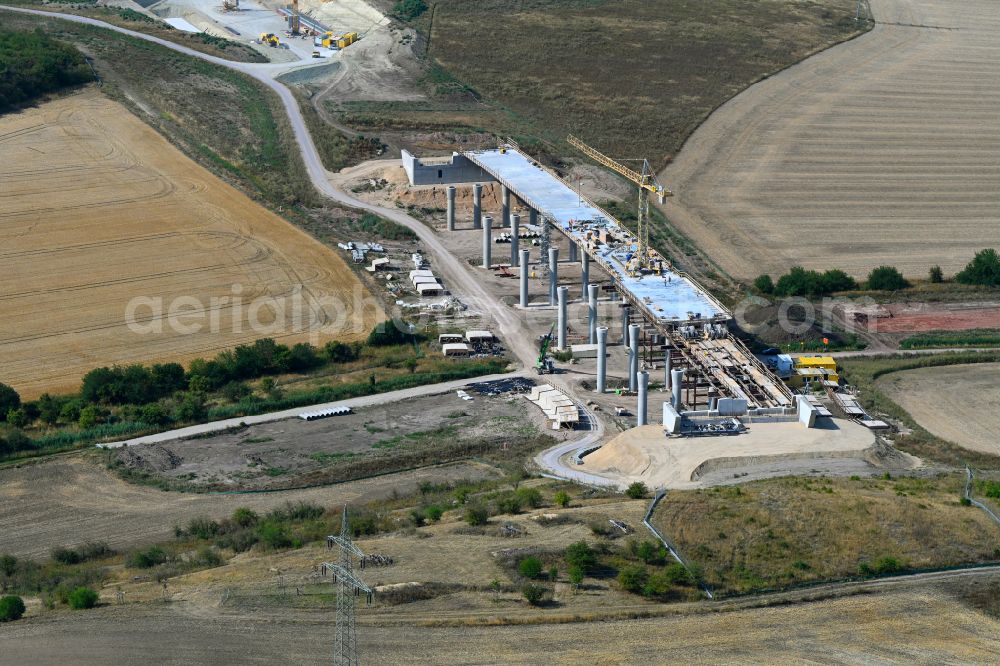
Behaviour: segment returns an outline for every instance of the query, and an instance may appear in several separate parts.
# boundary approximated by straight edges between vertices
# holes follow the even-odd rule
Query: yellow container
[[[836,372],[837,368],[834,358],[829,356],[803,356],[795,359],[795,366],[798,368],[821,368],[829,371]]]

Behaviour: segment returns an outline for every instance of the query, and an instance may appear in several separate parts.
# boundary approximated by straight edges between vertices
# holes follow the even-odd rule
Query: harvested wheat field
[[[984,363],[925,368],[888,374],[878,379],[877,383],[880,389],[907,411],[918,424],[936,436],[968,449],[1000,456],[1000,363]]]
[[[752,278],[761,273],[781,274],[794,264],[817,269],[841,268],[860,278],[880,264],[894,264],[907,276],[922,277],[937,263],[949,274],[963,267],[977,250],[1000,245],[1000,162],[996,159],[1000,144],[1000,17],[995,2],[946,0],[870,0],[877,25],[869,33],[817,55],[746,90],[716,111],[694,134],[660,179],[677,193],[665,210],[673,222],[726,270],[737,278]]]
[[[26,396],[77,388],[80,377],[93,367],[118,363],[187,360],[265,336],[288,341],[362,337],[383,314],[340,256],[191,161],[123,107],[92,91],[0,118],[0,184],[0,238],[3,274],[0,290],[0,378]],[[136,333],[125,324],[130,301],[134,298],[146,299],[133,312],[142,332]]]

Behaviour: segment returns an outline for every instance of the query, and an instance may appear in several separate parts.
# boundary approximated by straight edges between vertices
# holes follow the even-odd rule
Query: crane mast
[[[639,199],[636,236],[637,240],[636,262],[637,272],[648,266],[649,258],[649,228],[650,224],[649,211],[649,193],[657,194],[660,204],[664,202],[665,197],[673,196],[672,192],[659,184],[647,159],[642,159],[641,172],[626,166],[591,147],[572,135],[568,135],[567,142],[595,161],[625,177],[639,187]]]

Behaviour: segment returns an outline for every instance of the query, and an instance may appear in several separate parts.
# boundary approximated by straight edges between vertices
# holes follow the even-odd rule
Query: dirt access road
[[[860,278],[879,264],[893,264],[909,276],[926,277],[929,267],[939,263],[947,274],[962,268],[977,250],[1000,243],[996,212],[1000,206],[1000,65],[995,49],[1000,40],[1000,14],[989,0],[870,0],[877,24],[871,32],[810,58],[746,90],[719,108],[692,136],[660,179],[677,193],[664,209],[673,223],[734,277],[750,279],[761,273],[782,274],[794,263],[817,269],[841,268]]]
[[[664,663],[665,656],[679,663],[730,664],[759,663],[890,664],[995,663],[1000,656],[1000,623],[960,601],[936,585],[891,582],[883,593],[830,599],[809,603],[716,612],[686,612],[678,607],[677,615],[643,620],[625,620],[554,625],[546,623],[521,626],[439,626],[393,622],[383,626],[369,620],[363,607],[359,612],[358,647],[364,664],[608,664]],[[47,665],[127,663],[214,664],[328,663],[332,644],[331,611],[236,614],[222,614],[213,609],[186,603],[109,606],[86,612],[72,612],[0,625],[5,658],[12,662]],[[425,619],[434,622],[433,612]]]
[[[261,82],[277,94],[287,114],[311,182],[318,191],[338,203],[374,213],[398,223],[414,231],[432,257],[434,270],[440,274],[453,292],[488,321],[492,321],[516,358],[527,366],[533,365],[537,352],[519,316],[504,304],[496,301],[480,283],[472,269],[448,252],[439,238],[428,226],[401,211],[371,204],[349,195],[331,183],[331,174],[326,172],[292,91],[274,78],[288,68],[286,64],[260,64],[233,62],[209,55],[139,32],[118,27],[91,18],[12,7],[0,7],[0,11],[9,11],[44,16],[103,28],[159,45],[177,52],[246,74]]]
[[[0,524],[4,528],[0,552],[43,559],[53,547],[77,545],[87,541],[104,541],[119,549],[172,538],[174,524],[184,524],[193,517],[223,518],[231,515],[235,508],[245,506],[258,511],[267,511],[289,502],[307,501],[330,507],[346,502],[357,503],[390,496],[394,492],[414,492],[421,481],[443,482],[463,479],[490,478],[499,475],[493,468],[475,463],[456,463],[328,486],[275,492],[240,494],[197,494],[168,492],[123,481],[87,453],[50,458],[36,463],[0,469]]]

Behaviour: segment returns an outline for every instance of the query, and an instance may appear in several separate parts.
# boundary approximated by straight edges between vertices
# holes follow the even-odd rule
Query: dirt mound
[[[183,462],[183,458],[171,450],[159,444],[154,444],[149,446],[137,447],[123,447],[118,449],[116,458],[122,465],[131,470],[150,472],[164,472],[177,468]]]

